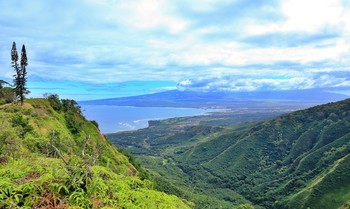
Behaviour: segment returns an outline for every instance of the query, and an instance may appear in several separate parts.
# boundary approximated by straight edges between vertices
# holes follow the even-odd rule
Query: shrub
[[[61,111],[62,109],[62,104],[59,99],[59,96],[56,94],[52,94],[47,97],[47,98],[52,108],[57,111]]]
[[[89,121],[93,124],[99,129],[99,125],[97,121],[93,120]]]
[[[81,114],[81,108],[75,100],[66,99],[63,99],[61,100],[62,104],[64,113],[65,112],[71,111],[77,113]]]
[[[13,102],[14,100],[14,90],[11,88],[7,87],[5,88],[1,88],[0,91],[0,104],[4,104]]]
[[[17,114],[15,114],[12,118],[11,122],[13,127],[18,127],[20,128],[19,133],[19,135],[23,140],[25,136],[28,133],[33,131],[33,127],[29,124],[29,120],[25,118],[21,115]]]
[[[73,112],[69,111],[68,112],[67,111],[65,115],[66,123],[67,127],[72,134],[75,134],[79,133],[80,129],[81,129],[81,125],[77,120],[77,118]]]

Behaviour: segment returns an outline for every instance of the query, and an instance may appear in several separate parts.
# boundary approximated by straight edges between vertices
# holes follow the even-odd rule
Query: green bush
[[[33,131],[33,127],[29,124],[29,120],[28,118],[24,118],[22,115],[16,114],[12,117],[11,123],[12,122],[12,127],[19,127],[19,136],[23,139],[25,137],[25,133],[26,134]]]
[[[14,158],[16,157],[16,154],[19,149],[20,142],[17,133],[12,129],[8,129],[7,127],[6,129],[1,131],[0,134],[0,155],[7,156]]]
[[[75,100],[66,99],[62,99],[61,101],[62,105],[62,108],[64,112],[72,111],[71,112],[82,114],[81,113],[81,108]]]
[[[99,125],[97,121],[95,120],[91,120],[90,122],[95,125],[95,127],[99,129]]]
[[[65,113],[65,118],[67,127],[72,134],[76,134],[79,133],[80,129],[81,129],[81,125],[78,120],[78,119],[74,113],[70,111],[69,111]]]
[[[62,105],[61,101],[59,100],[59,96],[56,94],[52,94],[47,97],[47,98],[52,108],[57,111],[61,111],[63,106]]]
[[[1,88],[0,91],[0,105],[3,104],[10,103],[14,101],[14,90],[12,88],[6,87],[5,88]]]

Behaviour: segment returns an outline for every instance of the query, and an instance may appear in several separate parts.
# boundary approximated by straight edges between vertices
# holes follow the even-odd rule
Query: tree
[[[13,42],[11,53],[12,67],[15,69],[16,73],[14,81],[15,86],[17,86],[19,83],[19,77],[20,71],[18,63],[18,53],[16,48],[16,44],[17,43]]]
[[[18,64],[18,53],[16,48],[16,44],[14,41],[13,44],[11,52],[12,66],[15,70],[16,74],[14,76],[14,82],[16,98],[19,98],[20,100],[21,105],[23,105],[23,102],[26,94],[30,93],[28,89],[27,91],[26,84],[27,80],[26,76],[27,74],[26,67],[28,63],[26,52],[25,45],[22,46],[21,58],[20,67]]]
[[[56,111],[61,111],[62,107],[63,107],[58,95],[56,94],[51,94],[47,96],[47,98],[52,108]]]
[[[27,75],[26,67],[28,64],[28,62],[26,52],[25,45],[22,46],[21,59],[21,80],[20,97],[21,105],[23,105],[23,100],[25,99],[25,95],[29,94],[31,92],[27,89],[26,85],[27,81],[26,75]]]

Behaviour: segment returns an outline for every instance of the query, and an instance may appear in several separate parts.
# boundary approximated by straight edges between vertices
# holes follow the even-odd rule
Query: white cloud
[[[285,0],[282,5],[282,12],[286,15],[287,20],[282,30],[290,31],[293,30],[310,32],[314,32],[321,29],[326,26],[332,26],[338,24],[340,21],[343,10],[340,4],[340,1],[328,0],[310,0],[306,1],[302,0]]]
[[[179,17],[172,15],[172,1],[164,0],[140,0],[118,1],[111,1],[105,0],[104,3],[97,1],[92,1],[98,5],[103,5],[104,13],[106,21],[116,22],[122,25],[126,28],[130,27],[134,27],[135,29],[144,30],[157,29],[162,28],[168,30],[168,32],[175,34],[179,33],[185,30],[188,24],[187,21]],[[106,7],[109,8],[106,11]]]
[[[209,89],[215,87],[243,89],[258,89],[270,85],[278,88],[306,88],[318,85],[348,85],[349,82],[336,74],[350,71],[350,8],[343,5],[341,0],[299,0],[273,1],[261,1],[253,3],[249,1],[209,0],[180,1],[168,0],[82,0],[61,2],[38,0],[34,2],[19,0],[18,2],[0,1],[0,32],[0,78],[13,79],[9,56],[12,41],[27,45],[29,63],[28,70],[30,76],[46,79],[73,80],[95,83],[116,82],[135,80],[163,80],[180,82],[180,86],[192,86],[197,78],[217,78],[217,80],[204,87]],[[227,81],[228,77],[241,81],[233,86]],[[264,36],[254,42],[246,41],[252,37]],[[325,79],[317,78],[319,74],[329,74]],[[280,76],[284,79],[271,78],[270,75]],[[282,35],[277,40],[275,34]],[[269,38],[274,43],[270,45]],[[325,81],[332,80],[331,84]]]
[[[214,10],[218,8],[226,5],[230,3],[237,2],[237,0],[192,0],[190,1],[179,1],[181,2],[192,9],[193,11],[202,12],[209,12]]]
[[[300,89],[306,89],[328,87],[340,87],[348,85],[350,81],[345,78],[337,77],[326,75],[322,75],[318,77],[311,76],[303,75],[305,76],[293,77],[286,77],[282,78],[274,77],[257,78],[253,76],[249,77],[242,78],[234,76],[217,77],[192,79],[190,80],[188,79],[178,83],[178,89],[182,90],[201,91],[258,91],[256,90],[263,91],[279,90]]]
[[[280,10],[284,17],[284,20],[276,23],[271,23],[265,24],[257,23],[253,20],[249,22],[245,29],[246,34],[255,35],[278,32],[300,32],[313,33],[318,31],[326,27],[342,27],[343,24],[349,24],[349,19],[344,18],[348,15],[346,9],[345,11],[341,4],[341,0],[286,0],[282,2]]]

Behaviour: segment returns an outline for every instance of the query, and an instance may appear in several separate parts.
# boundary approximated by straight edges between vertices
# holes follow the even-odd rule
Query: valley
[[[350,177],[347,171],[350,167],[350,131],[350,100],[344,100],[286,114],[279,114],[255,118],[258,114],[243,114],[231,115],[225,120],[216,120],[207,115],[207,118],[176,118],[159,121],[151,121],[149,127],[141,130],[111,134],[107,136],[113,143],[136,155],[139,162],[154,174],[156,185],[163,190],[194,202],[196,208],[232,208],[244,204],[258,208],[335,208],[346,207],[350,199]]]
[[[323,0],[319,1],[285,0],[210,0],[188,1],[164,0],[132,0],[18,1],[0,0],[0,209],[234,209],[350,209],[350,0]]]

